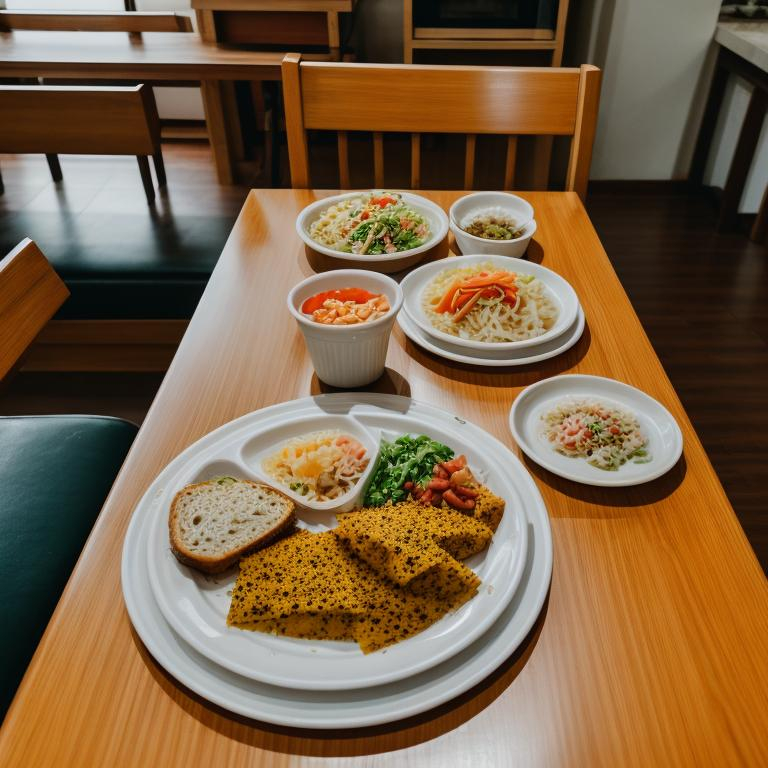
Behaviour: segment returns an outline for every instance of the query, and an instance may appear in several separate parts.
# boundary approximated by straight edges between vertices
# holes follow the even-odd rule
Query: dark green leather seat
[[[109,491],[137,432],[137,426],[120,419],[96,416],[53,416],[0,417],[0,628],[0,719],[4,716]]]
[[[57,319],[185,319],[191,317],[211,274],[233,225],[232,216],[203,214],[207,201],[200,200],[201,213],[195,215],[149,211],[142,198],[142,213],[68,213],[65,204],[60,212],[20,211],[12,217],[0,218],[0,253],[6,253],[25,237],[32,236],[72,294],[57,314]],[[130,172],[135,174],[135,161]]]

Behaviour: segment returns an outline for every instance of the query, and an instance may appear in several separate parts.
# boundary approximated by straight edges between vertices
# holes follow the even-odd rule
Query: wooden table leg
[[[203,80],[201,84],[201,90],[204,106],[207,129],[216,167],[218,180],[221,185],[232,185],[234,182],[232,166],[232,161],[225,117],[225,109],[222,85],[221,81]]]
[[[332,11],[327,12],[327,23],[329,46],[331,60],[336,61],[341,61],[341,48],[340,33],[339,16],[338,12]]]
[[[689,182],[696,185],[702,184],[710,149],[730,72],[723,64],[722,48],[719,50],[715,68],[693,155],[688,178]]]
[[[748,108],[743,122],[723,193],[717,227],[718,232],[734,228],[737,220],[738,208],[744,189],[745,184],[758,142],[768,104],[768,95],[759,88],[755,88],[752,93]]]
[[[768,184],[762,198],[761,204],[750,233],[750,240],[759,243],[765,243],[768,236]]]

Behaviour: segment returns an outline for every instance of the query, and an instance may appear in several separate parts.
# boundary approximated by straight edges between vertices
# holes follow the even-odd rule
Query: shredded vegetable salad
[[[558,452],[566,456],[586,458],[589,464],[603,470],[616,471],[630,459],[635,463],[646,463],[652,460],[647,450],[647,439],[641,430],[638,420],[632,413],[594,401],[584,400],[575,400],[558,404],[554,409],[542,416],[545,426],[544,434]]]
[[[324,210],[310,227],[309,234],[314,241],[338,251],[362,255],[392,254],[421,246],[430,234],[429,225],[425,217],[405,203],[400,193],[382,193],[344,199]]]
[[[339,431],[327,430],[307,434],[288,441],[274,454],[263,461],[263,469],[274,479],[309,501],[320,502],[335,499],[343,495],[357,483],[369,463],[365,447],[354,438]]]

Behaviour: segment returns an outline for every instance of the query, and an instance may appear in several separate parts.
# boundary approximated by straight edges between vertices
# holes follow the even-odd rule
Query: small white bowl
[[[554,326],[540,336],[515,342],[482,342],[463,338],[446,333],[435,328],[422,307],[422,295],[428,286],[443,270],[473,266],[490,261],[496,269],[511,269],[502,257],[481,255],[453,257],[432,262],[418,268],[404,278],[401,285],[404,296],[404,311],[425,333],[438,340],[454,346],[469,348],[481,352],[510,352],[536,346],[555,339],[571,328],[578,314],[579,300],[573,288],[562,276],[536,263],[526,262],[520,272],[533,275],[544,284],[549,295],[560,311]]]
[[[526,200],[513,194],[501,192],[477,192],[463,197],[454,202],[449,211],[449,225],[463,254],[478,254],[499,255],[518,258],[523,256],[537,227],[534,217],[534,209]],[[475,214],[479,214],[488,209],[503,209],[515,222],[524,223],[523,231],[519,238],[507,240],[492,240],[471,235],[461,228],[461,223]]]
[[[344,414],[325,414],[312,417],[286,418],[280,425],[260,433],[247,441],[240,449],[239,461],[265,483],[272,485],[289,497],[300,507],[299,518],[309,525],[320,523],[333,528],[335,514],[348,511],[360,505],[370,475],[378,458],[380,435],[379,431],[369,430],[356,419]],[[343,495],[328,501],[310,501],[270,475],[264,467],[264,463],[292,439],[313,433],[327,430],[337,430],[358,440],[366,449],[368,464],[357,483]],[[328,513],[328,517],[316,516],[305,520],[303,510],[321,513]]]
[[[297,321],[304,337],[313,365],[320,379],[331,386],[350,388],[367,385],[380,377],[384,370],[389,339],[396,316],[402,307],[403,293],[399,284],[385,275],[367,270],[344,269],[331,271],[312,276],[302,281],[291,290],[287,298],[288,309]],[[325,291],[352,287],[386,295],[391,310],[383,316],[373,321],[351,325],[327,325],[316,322],[300,311],[302,304],[309,298]]]
[[[363,190],[355,192],[346,193],[320,199],[304,208],[299,214],[296,220],[296,231],[309,250],[340,261],[344,265],[378,270],[384,272],[396,272],[414,265],[427,256],[427,252],[439,245],[446,238],[448,231],[448,218],[442,208],[426,198],[407,192],[399,192],[404,202],[420,213],[429,223],[430,235],[422,245],[416,248],[389,254],[365,255],[341,252],[314,241],[309,235],[309,228],[323,210],[345,199],[365,196],[372,193],[382,193],[377,190]]]

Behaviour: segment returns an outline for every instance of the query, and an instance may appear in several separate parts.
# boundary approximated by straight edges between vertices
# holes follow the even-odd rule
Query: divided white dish
[[[242,676],[270,684],[312,690],[346,690],[383,684],[409,677],[439,663],[469,645],[494,623],[514,594],[522,574],[526,547],[525,504],[515,483],[509,480],[504,461],[497,451],[486,452],[481,442],[466,443],[458,424],[432,424],[406,414],[367,412],[355,408],[349,413],[327,412],[310,399],[296,402],[297,412],[274,421],[255,419],[250,429],[234,431],[206,448],[193,444],[175,463],[179,466],[163,493],[158,510],[149,525],[149,578],[156,600],[166,620],[181,637],[209,660]],[[367,446],[385,430],[389,439],[404,433],[426,434],[466,454],[471,467],[507,504],[505,514],[489,548],[466,562],[483,580],[478,596],[422,633],[374,654],[364,655],[355,643],[313,642],[227,627],[226,616],[237,569],[217,577],[206,576],[179,563],[168,549],[167,515],[173,495],[185,484],[219,474],[272,481],[261,469],[261,460],[291,436],[336,427],[352,434]],[[332,501],[309,510],[297,510],[300,526],[315,531],[328,530],[336,525]],[[343,506],[347,510],[363,492],[365,477]],[[366,479],[375,464],[375,457],[366,470]]]
[[[555,272],[532,262],[518,262],[513,267],[505,257],[482,255],[469,255],[441,259],[418,268],[405,277],[401,284],[404,296],[403,309],[414,323],[426,334],[443,343],[485,354],[489,352],[509,352],[537,346],[557,338],[570,329],[576,319],[579,308],[579,302],[575,292],[568,282]],[[461,338],[436,329],[429,320],[422,306],[422,294],[429,284],[444,270],[467,267],[490,262],[498,270],[510,270],[532,275],[543,282],[548,294],[558,308],[558,316],[554,326],[539,337],[513,342],[487,343]]]
[[[675,419],[663,405],[639,389],[615,380],[597,376],[573,374],[549,378],[527,387],[516,398],[510,411],[509,422],[512,433],[521,450],[532,460],[546,469],[564,478],[585,484],[608,487],[630,486],[651,481],[668,472],[679,460],[683,447],[682,433]],[[589,465],[585,459],[564,456],[553,449],[543,434],[542,416],[554,408],[558,403],[576,399],[596,400],[632,412],[637,418],[641,428],[648,440],[648,449],[651,459],[648,463],[638,464],[627,462],[615,471],[608,471]]]
[[[531,364],[543,361],[561,354],[576,344],[583,333],[585,322],[583,310],[579,306],[575,322],[565,333],[550,341],[544,342],[532,348],[525,348],[516,352],[478,352],[439,341],[423,331],[404,311],[398,317],[398,322],[405,335],[416,344],[426,350],[445,359],[464,364],[491,367],[511,367]]]
[[[329,257],[341,260],[350,265],[377,269],[386,272],[404,269],[417,263],[426,256],[427,252],[443,241],[448,233],[448,217],[442,208],[427,198],[408,192],[399,192],[403,201],[423,216],[429,223],[430,235],[422,245],[415,248],[389,254],[365,255],[341,252],[333,249],[313,240],[309,234],[310,227],[325,209],[342,200],[387,192],[398,192],[396,190],[361,190],[322,198],[307,206],[300,212],[296,220],[296,231],[306,246],[312,250]]]
[[[496,622],[475,642],[446,661],[410,678],[362,690],[336,691],[309,691],[272,686],[239,676],[210,662],[186,643],[166,623],[154,599],[147,572],[150,530],[157,515],[165,513],[164,499],[189,457],[189,448],[163,470],[137,506],[126,534],[122,564],[122,583],[126,604],[134,627],[152,655],[178,681],[206,699],[233,712],[265,722],[300,728],[336,729],[369,726],[398,720],[430,709],[457,696],[480,682],[514,652],[533,626],[548,593],[552,564],[552,544],[547,513],[536,485],[513,453],[496,439],[466,421],[438,409],[397,396],[354,393],[333,395],[281,404],[244,416],[217,429],[192,446],[200,456],[222,439],[251,433],[256,425],[273,424],[313,403],[324,409],[348,410],[357,409],[386,417],[391,413],[411,416],[425,425],[457,429],[465,445],[479,445],[504,462],[505,470],[521,497],[528,536],[528,548],[519,588]]]

